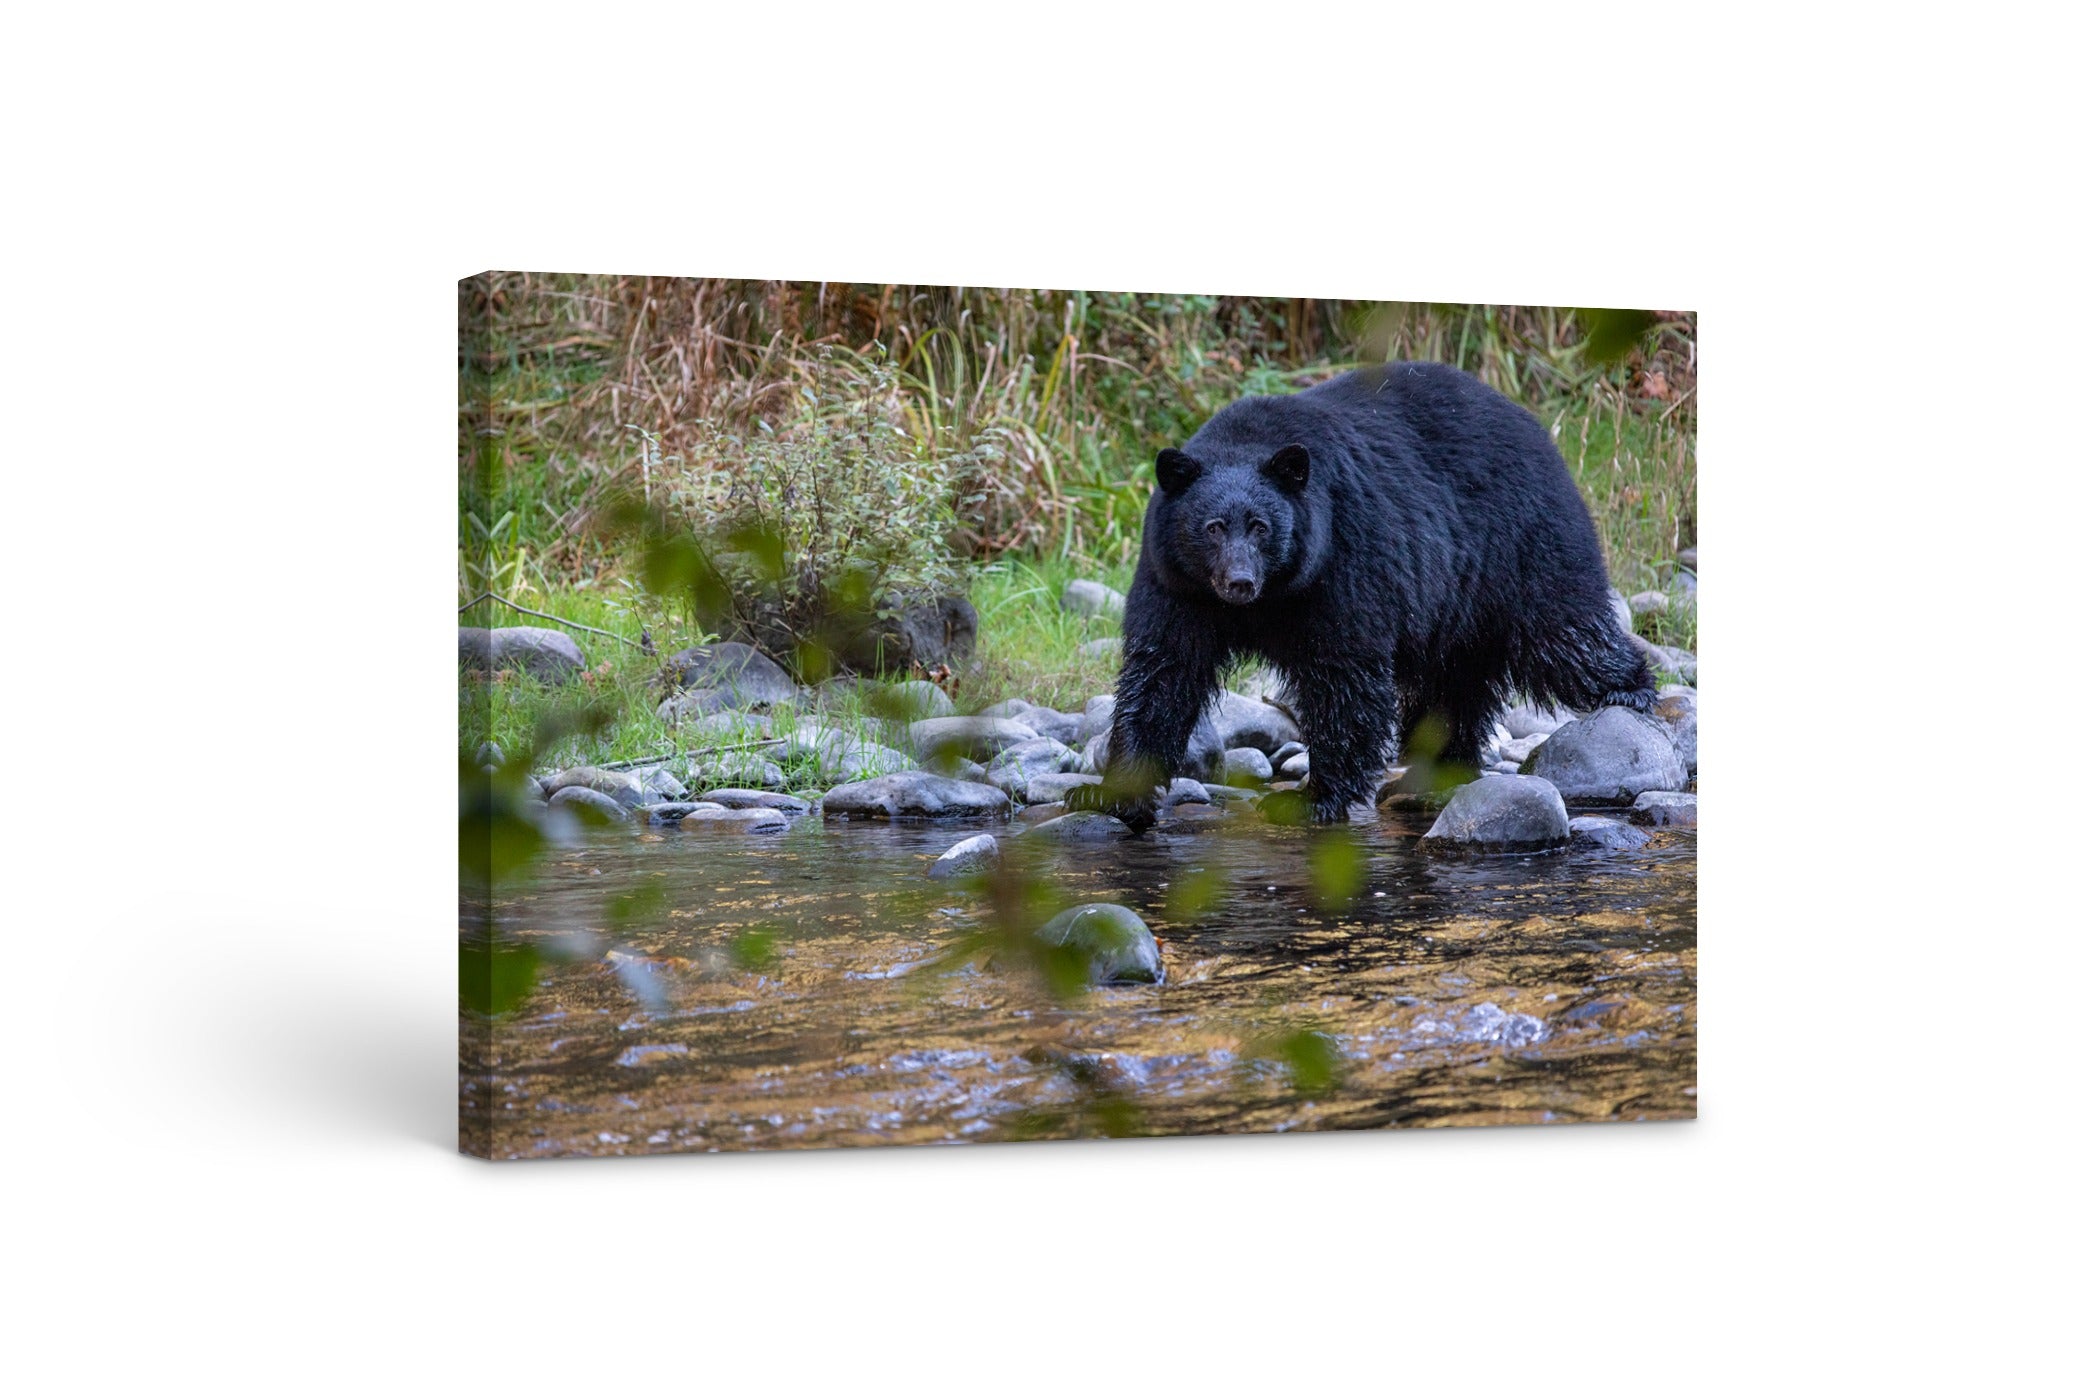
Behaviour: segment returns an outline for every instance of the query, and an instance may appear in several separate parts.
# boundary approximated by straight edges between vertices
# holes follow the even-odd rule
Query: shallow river
[[[500,1158],[972,1141],[1108,1132],[1193,1133],[1681,1118],[1696,1114],[1696,834],[1660,830],[1642,851],[1467,859],[1424,858],[1413,847],[1428,819],[1385,815],[1347,835],[1362,854],[1361,888],[1322,909],[1309,833],[1194,811],[1141,837],[1055,847],[1042,869],[1060,902],[1111,901],[1136,909],[1161,939],[1164,984],[1090,989],[1061,1004],[1026,972],[995,956],[921,967],[991,923],[982,891],[925,879],[931,859],[966,834],[1003,825],[845,823],[806,817],[776,838],[649,829],[601,834],[549,856],[529,884],[497,899],[497,929],[546,951],[531,995],[496,1023],[462,1013],[461,1129]],[[1192,908],[1184,893],[1209,873],[1209,902]]]

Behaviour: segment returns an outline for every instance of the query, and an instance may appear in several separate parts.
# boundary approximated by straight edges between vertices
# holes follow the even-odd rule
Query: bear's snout
[[[1254,601],[1260,590],[1260,583],[1251,571],[1237,568],[1220,579],[1214,579],[1214,589],[1224,601],[1236,604],[1245,604]]]

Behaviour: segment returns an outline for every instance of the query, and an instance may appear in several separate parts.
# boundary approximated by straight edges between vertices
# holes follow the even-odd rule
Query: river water
[[[1048,842],[1007,839],[1021,826],[844,822],[805,817],[779,837],[644,828],[595,834],[544,859],[528,882],[496,898],[498,933],[542,951],[535,988],[511,1014],[493,1020],[462,1012],[461,1138],[500,1158],[981,1141],[1110,1133],[1171,1134],[1687,1118],[1696,1115],[1696,832],[1666,829],[1637,852],[1452,859],[1415,851],[1428,817],[1384,814],[1335,837],[1187,807],[1144,836],[1047,848],[1039,868],[1051,905],[1110,900],[1141,913],[1163,946],[1165,983],[1089,989],[1061,1002],[1009,957],[943,959],[995,924],[985,891],[926,879],[931,860],[967,833],[993,830],[1012,853]],[[1334,841],[1354,849],[1353,880],[1336,883]]]

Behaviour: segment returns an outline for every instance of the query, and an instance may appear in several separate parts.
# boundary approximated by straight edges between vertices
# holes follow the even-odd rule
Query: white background
[[[734,20],[627,6],[99,11],[11,23],[7,72],[6,498],[6,822],[5,1356],[17,1393],[526,1394],[667,1386],[685,1394],[888,1392],[2025,1393],[2090,1372],[2091,902],[2092,82],[2054,7],[1852,18],[1838,7],[1494,6],[1469,25],[1383,7],[748,8]],[[454,279],[486,267],[1682,307],[1700,311],[1704,773],[1699,1123],[488,1166],[453,1155]]]

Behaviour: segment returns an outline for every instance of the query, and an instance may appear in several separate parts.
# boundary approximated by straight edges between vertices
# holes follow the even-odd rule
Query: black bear
[[[1615,618],[1596,532],[1566,465],[1542,425],[1515,403],[1456,369],[1433,363],[1394,363],[1342,376],[1293,395],[1241,399],[1217,413],[1182,448],[1160,451],[1124,620],[1125,649],[1102,786],[1072,793],[1075,804],[1108,809],[1140,831],[1152,822],[1156,788],[1173,770],[1193,726],[1236,659],[1260,656],[1288,682],[1309,753],[1310,775],[1289,808],[1318,822],[1346,821],[1349,805],[1371,798],[1396,731],[1404,750],[1441,734],[1440,761],[1477,766],[1500,709],[1515,696],[1582,709],[1653,704],[1652,676]]]

